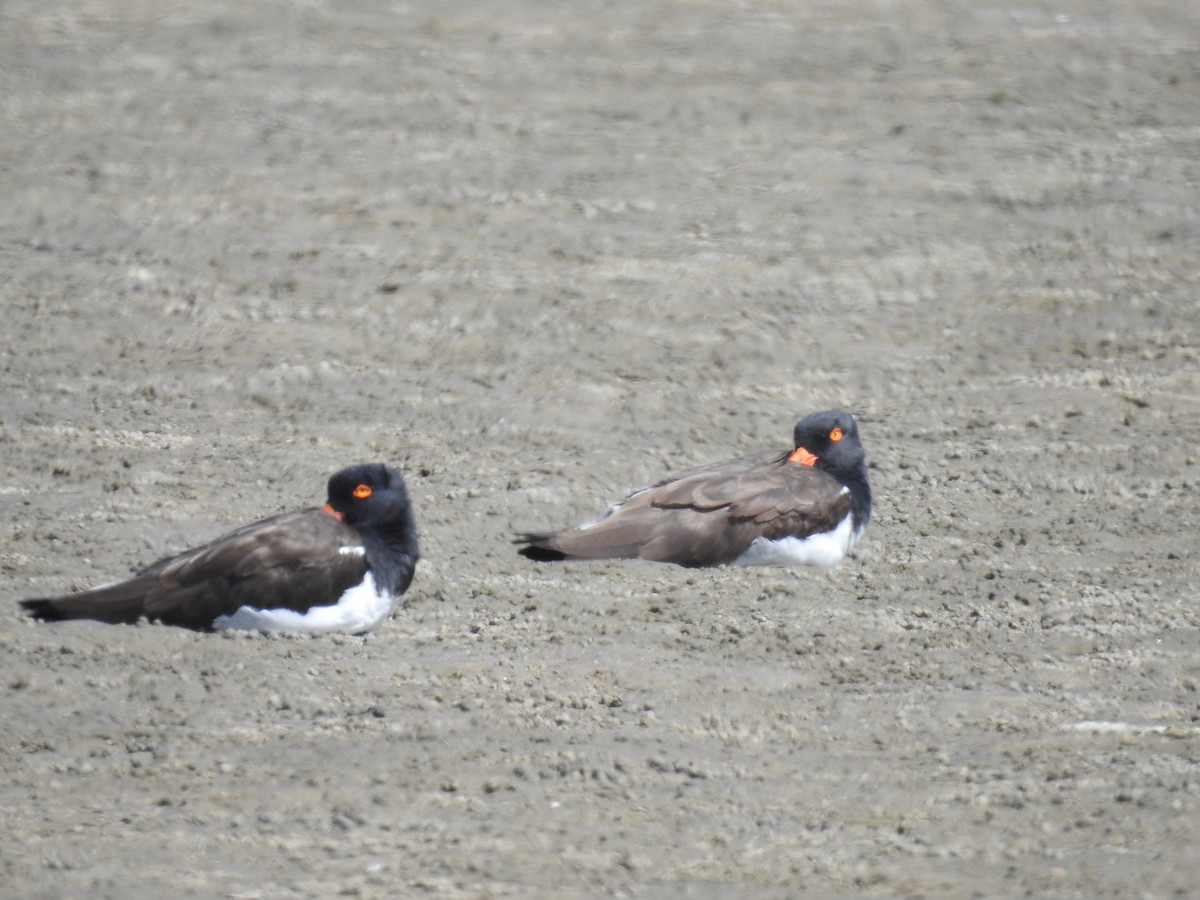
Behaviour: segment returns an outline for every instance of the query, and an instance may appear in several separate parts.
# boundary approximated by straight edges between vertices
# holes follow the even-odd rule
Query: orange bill
[[[788,457],[789,461],[807,466],[811,466],[815,464],[817,460],[816,456],[803,447],[797,447]]]

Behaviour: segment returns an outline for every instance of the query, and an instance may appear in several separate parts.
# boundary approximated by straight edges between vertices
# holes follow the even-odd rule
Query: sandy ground
[[[1200,6],[1186,0],[993,4],[968,2],[366,2],[9,0],[0,6],[0,523],[0,893],[7,897],[1076,897],[1195,897],[1200,881],[1200,567],[1196,551],[1200,377]],[[370,637],[285,638],[25,620],[14,601],[107,581],[257,517],[321,501],[329,472],[368,459],[402,466],[417,504],[425,553],[406,607]],[[511,530],[567,524],[672,469],[787,443],[798,416],[828,406],[856,412],[870,457],[877,515],[855,555],[835,571],[687,570],[633,563],[530,565],[511,551]]]

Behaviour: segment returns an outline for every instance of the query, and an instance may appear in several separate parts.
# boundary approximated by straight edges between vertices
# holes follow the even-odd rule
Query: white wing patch
[[[339,555],[359,556],[360,557],[365,556],[366,551],[364,546],[358,545],[348,545],[340,547],[338,551]]]
[[[286,608],[260,609],[250,606],[243,606],[230,615],[218,617],[213,624],[214,629],[233,629],[306,633],[322,633],[337,632],[360,633],[374,629],[391,614],[399,603],[400,596],[378,591],[372,574],[368,571],[363,582],[350,588],[332,605],[316,606],[303,613]],[[343,547],[340,552],[363,552],[361,547]]]
[[[638,491],[624,500],[614,503],[608,505],[605,511],[598,516],[579,525],[574,530],[585,530],[604,521],[621,508],[631,499],[649,489],[647,488]]]
[[[863,532],[862,528],[854,529],[852,525],[852,515],[847,514],[835,529],[801,538],[790,536],[772,540],[762,537],[756,538],[732,564],[741,566],[764,565],[790,565],[815,564],[831,568],[836,566],[857,541]]]

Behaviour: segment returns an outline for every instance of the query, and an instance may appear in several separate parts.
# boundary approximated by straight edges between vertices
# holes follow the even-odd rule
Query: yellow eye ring
[[[829,439],[834,442],[840,441],[844,434],[843,430],[839,427],[834,427],[829,434]]]
[[[371,487],[365,484],[360,484],[355,487],[352,493],[355,498],[360,499],[364,499],[372,495],[372,491]]]

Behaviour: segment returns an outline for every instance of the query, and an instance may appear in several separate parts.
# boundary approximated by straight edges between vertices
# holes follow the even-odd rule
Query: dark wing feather
[[[568,558],[637,558],[694,566],[719,565],[733,562],[758,536],[773,538],[826,531],[836,526],[850,509],[851,499],[836,478],[818,469],[789,462],[786,452],[766,452],[686,470],[632,495],[594,522],[551,535],[524,535],[531,558],[549,559],[553,553]]]
[[[364,555],[339,553],[339,547],[362,544],[355,530],[319,510],[312,509],[281,515],[242,527],[204,546],[154,563],[127,581],[61,597],[23,603],[34,614],[44,618],[93,618],[111,622],[133,622],[142,616],[192,628],[209,628],[215,619],[248,604],[260,608],[292,608],[303,612],[314,606],[335,602],[347,588],[361,581],[368,567]]]

